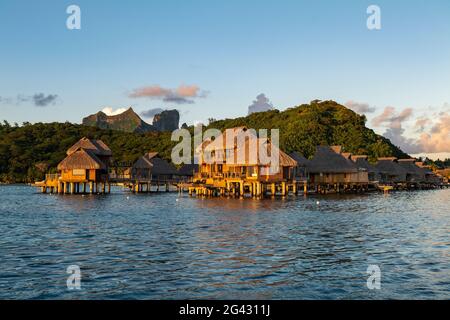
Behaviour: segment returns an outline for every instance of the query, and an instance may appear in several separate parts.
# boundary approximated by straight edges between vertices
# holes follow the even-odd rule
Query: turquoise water
[[[0,299],[183,299],[187,298],[246,299],[446,299],[450,298],[450,189],[444,190],[394,193],[388,196],[377,194],[351,196],[295,197],[274,200],[200,199],[170,193],[134,195],[118,189],[108,196],[77,196],[43,195],[26,186],[0,186]],[[77,264],[81,270],[81,290],[68,290],[66,267]],[[367,267],[372,264],[379,265],[381,272],[381,290],[367,289]]]

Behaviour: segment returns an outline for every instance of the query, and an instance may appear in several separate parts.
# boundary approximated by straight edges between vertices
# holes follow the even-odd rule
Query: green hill
[[[367,154],[372,161],[379,157],[394,156],[401,158],[405,158],[409,156],[395,146],[387,139],[377,134],[365,126],[367,120],[364,115],[360,115],[345,107],[333,101],[314,101],[309,104],[305,104],[282,111],[275,110],[251,114],[245,117],[210,122],[208,127],[222,129],[240,126],[257,129],[264,129],[280,128],[280,146],[285,152],[299,151],[309,158],[313,155],[317,145],[343,145],[345,152],[356,154]]]
[[[31,182],[43,178],[45,172],[54,171],[57,165],[65,156],[66,150],[77,141],[84,136],[97,139],[101,139],[112,149],[115,160],[132,162],[149,150],[159,151],[163,157],[170,158],[171,150],[174,144],[170,140],[171,132],[130,133],[68,123],[49,123],[25,124],[21,126],[11,126],[7,123],[0,126],[0,182]]]
[[[12,126],[5,122],[0,127],[0,181],[7,182],[26,182],[43,178],[45,172],[55,170],[56,165],[65,157],[66,150],[77,141],[84,136],[103,140],[112,150],[115,160],[133,162],[141,155],[151,150],[159,152],[163,157],[169,159],[173,147],[176,143],[170,141],[171,132],[155,132],[139,133],[125,132],[67,123],[38,123],[33,125],[26,123],[21,126]],[[343,145],[345,151],[357,154],[368,154],[372,159],[385,156],[396,156],[400,158],[409,157],[387,139],[382,137],[365,127],[366,118],[332,101],[317,102],[288,109],[282,112],[276,110],[252,114],[246,117],[211,122],[208,127],[223,129],[238,126],[245,126],[256,129],[264,128],[268,129],[275,128],[280,128],[280,147],[287,152],[299,151],[309,157],[313,154],[316,145]]]

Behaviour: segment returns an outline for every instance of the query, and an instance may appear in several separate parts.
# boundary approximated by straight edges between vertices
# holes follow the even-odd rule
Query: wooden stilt
[[[286,183],[284,182],[281,183],[281,188],[282,190],[281,189],[282,196],[286,196]]]

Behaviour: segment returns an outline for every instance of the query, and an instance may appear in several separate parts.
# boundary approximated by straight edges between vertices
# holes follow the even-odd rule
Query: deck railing
[[[253,174],[239,173],[229,172],[223,173],[219,173],[216,172],[212,173],[199,173],[195,175],[195,178],[200,179],[243,179],[248,178],[246,179],[252,178],[257,179],[258,175]]]

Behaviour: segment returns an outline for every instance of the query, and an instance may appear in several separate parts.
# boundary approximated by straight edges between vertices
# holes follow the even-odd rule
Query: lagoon
[[[450,189],[393,193],[388,195],[377,193],[357,195],[299,196],[271,199],[203,199],[170,193],[135,195],[116,187],[110,195],[98,196],[42,195],[29,185],[0,186],[0,299],[387,299],[450,299]],[[66,271],[73,264],[81,268],[81,290],[68,290],[66,283],[69,275]],[[378,265],[381,271],[381,290],[368,290],[368,265]]]

